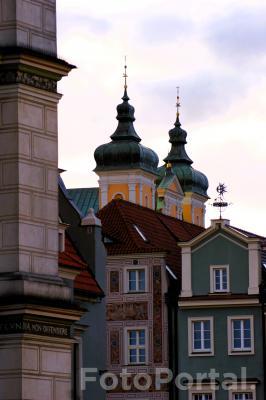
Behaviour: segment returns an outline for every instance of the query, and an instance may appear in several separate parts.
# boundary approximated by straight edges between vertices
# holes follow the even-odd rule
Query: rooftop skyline
[[[176,86],[180,86],[180,119],[183,127],[188,133],[186,151],[194,162],[193,167],[205,173],[209,180],[209,197],[217,197],[216,188],[219,182],[225,183],[227,187],[226,200],[232,204],[223,215],[233,224],[266,236],[265,198],[266,194],[265,177],[266,125],[265,101],[266,79],[266,5],[260,0],[223,0],[211,0],[179,2],[168,0],[166,9],[164,0],[144,0],[140,3],[118,0],[103,0],[97,3],[89,3],[82,0],[76,0],[74,9],[71,0],[58,0],[58,55],[79,67],[59,83],[59,91],[64,95],[59,107],[59,167],[68,170],[62,175],[67,187],[82,187],[97,186],[97,177],[92,171],[95,166],[93,152],[98,145],[108,142],[117,125],[116,108],[123,94],[124,55],[127,55],[128,73],[128,91],[130,102],[135,108],[135,128],[143,143],[158,153],[161,165],[170,148],[168,133],[175,121],[176,106]],[[209,205],[211,200],[207,204],[207,227],[209,218],[218,218],[219,212]]]

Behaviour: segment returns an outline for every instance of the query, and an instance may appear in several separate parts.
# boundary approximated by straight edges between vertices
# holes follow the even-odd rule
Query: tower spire
[[[174,124],[174,128],[169,131],[169,142],[171,143],[171,147],[170,151],[167,156],[164,160],[167,163],[178,164],[182,163],[191,165],[193,162],[186,153],[185,146],[187,142],[186,139],[187,135],[186,131],[181,128],[180,118],[179,120],[180,113],[179,111],[181,106],[180,103],[180,88],[178,85],[176,88],[177,92],[176,101],[176,120]]]
[[[122,100],[127,101],[129,100],[129,98],[127,94],[127,77],[128,79],[127,70],[127,56],[125,56],[124,75],[123,73],[124,83],[124,96],[123,94]]]
[[[123,76],[124,80],[124,89],[127,90],[127,76],[128,78],[127,71],[127,56],[125,56],[125,59],[124,72]]]
[[[177,92],[176,107],[177,111],[176,112],[176,120],[175,125],[176,127],[178,123],[178,126],[181,126],[179,118],[180,114],[180,110],[179,112],[181,106],[180,101],[180,88],[178,85],[176,88]]]

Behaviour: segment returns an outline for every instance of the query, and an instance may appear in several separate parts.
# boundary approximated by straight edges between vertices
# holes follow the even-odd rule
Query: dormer
[[[179,243],[179,245],[182,249],[182,284],[181,297],[204,297],[209,296],[210,299],[218,296],[241,295],[258,295],[261,282],[261,237],[231,226],[229,221],[219,219],[211,221],[211,226],[201,234],[189,242]]]

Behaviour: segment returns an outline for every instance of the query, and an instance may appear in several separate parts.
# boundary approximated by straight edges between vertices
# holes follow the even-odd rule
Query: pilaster
[[[56,0],[0,0],[0,234],[0,400],[16,399],[49,400],[71,399],[72,334],[70,329],[73,323],[79,320],[83,313],[73,302],[73,287],[60,277],[58,269],[58,156],[57,105],[61,97],[57,90],[57,82],[74,67],[56,56]]]

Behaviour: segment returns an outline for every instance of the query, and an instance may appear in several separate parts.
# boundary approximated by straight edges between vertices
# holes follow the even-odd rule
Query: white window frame
[[[231,355],[240,355],[255,354],[254,347],[254,316],[252,315],[238,315],[236,316],[228,316],[227,319],[228,342],[228,354]],[[244,349],[246,348],[240,349],[234,349],[233,346],[233,321],[236,320],[246,320],[244,319],[249,319],[250,321],[251,337],[251,348],[249,349]]]
[[[148,342],[148,328],[145,326],[129,326],[131,327],[126,327],[124,333],[124,357],[125,365],[131,365],[129,366],[140,365],[147,365],[148,363],[148,347],[149,349]],[[129,349],[129,332],[132,331],[139,331],[142,330],[145,332],[145,343],[144,347],[145,349],[145,362],[140,362],[132,363],[130,362]],[[143,346],[137,346],[137,348],[143,348]]]
[[[210,268],[210,293],[228,293],[230,290],[230,280],[229,269],[229,265],[211,265]],[[218,270],[223,270],[221,269],[226,269],[227,279],[227,288],[226,290],[224,289],[217,290],[215,286],[215,271]]]
[[[197,356],[214,356],[214,326],[213,317],[207,316],[209,317],[194,317],[188,318],[188,345],[189,355],[190,357]],[[193,326],[194,322],[202,322],[209,321],[210,323],[210,336],[211,346],[210,350],[206,350],[202,349],[198,350],[197,348],[195,351],[193,344],[194,337],[193,330]]]
[[[243,382],[245,383],[236,383],[229,386],[229,396],[228,400],[234,400],[234,394],[239,394],[252,393],[253,397],[253,399],[251,400],[256,400],[256,385],[253,383],[249,383]]]
[[[148,282],[147,278],[148,278],[147,270],[147,266],[137,265],[125,269],[124,280],[124,284],[125,292],[129,294],[146,293],[147,291],[148,286]],[[137,271],[140,270],[144,270],[145,280],[145,286],[144,290],[137,290],[135,291],[129,290],[129,272],[132,271]]]
[[[192,385],[192,387],[189,387],[189,400],[194,400],[193,396],[195,395],[206,394],[211,394],[212,396],[212,400],[215,400],[215,390],[211,389],[209,384],[206,384],[202,383],[197,386],[197,384]]]

